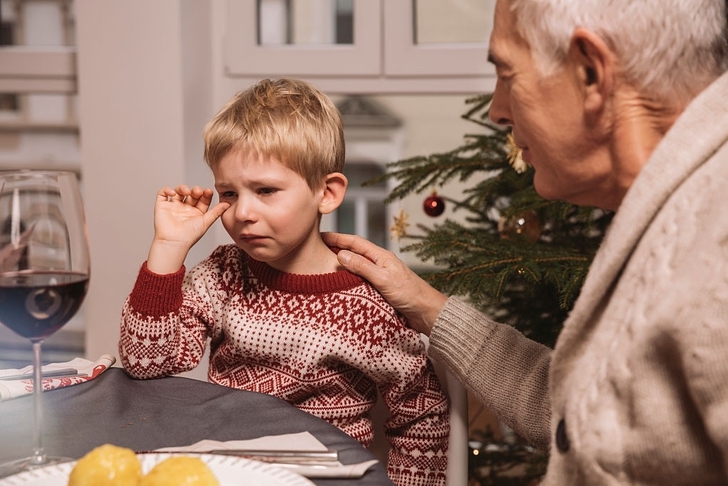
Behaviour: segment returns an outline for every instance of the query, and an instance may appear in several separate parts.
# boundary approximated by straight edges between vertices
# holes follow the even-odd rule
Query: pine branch
[[[466,227],[448,219],[442,224],[432,228],[417,226],[424,235],[416,238],[417,242],[409,244],[401,249],[406,252],[414,252],[420,260],[434,262],[440,269],[421,274],[430,283],[444,293],[470,297],[476,304],[489,305],[500,300],[503,296],[504,289],[515,283],[548,283],[559,289],[560,307],[568,307],[575,297],[575,289],[579,288],[596,247],[587,252],[577,246],[587,246],[575,241],[569,246],[556,246],[543,243],[532,243],[525,241],[504,240],[498,234],[494,224],[485,232],[483,227]]]

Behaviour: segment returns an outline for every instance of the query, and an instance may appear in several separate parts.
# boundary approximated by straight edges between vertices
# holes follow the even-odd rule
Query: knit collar
[[[248,266],[252,273],[261,283],[274,290],[292,293],[329,293],[347,290],[362,284],[365,280],[345,270],[324,274],[315,274],[307,275],[286,273],[278,270],[245,254]]]

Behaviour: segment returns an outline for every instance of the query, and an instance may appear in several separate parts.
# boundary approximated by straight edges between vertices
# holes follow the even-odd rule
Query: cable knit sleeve
[[[464,302],[455,297],[450,297],[438,318],[431,334],[429,352],[437,362],[444,365],[485,405],[510,427],[536,447],[547,450],[550,442],[551,403],[549,393],[549,377],[552,349],[527,338],[511,326],[496,323]]]
[[[176,374],[194,369],[200,362],[204,353],[208,334],[208,326],[212,321],[210,315],[211,303],[200,280],[211,271],[211,259],[195,267],[186,277],[184,267],[174,274],[159,275],[148,270],[145,262],[141,268],[132,291],[126,300],[122,310],[119,350],[122,365],[134,378],[147,379]]]
[[[442,389],[432,364],[428,358],[418,333],[406,327],[400,322],[383,344],[376,359],[387,379],[378,383],[379,391],[391,414],[385,425],[385,435],[390,445],[388,461],[388,474],[397,486],[445,485],[449,429],[449,402]]]

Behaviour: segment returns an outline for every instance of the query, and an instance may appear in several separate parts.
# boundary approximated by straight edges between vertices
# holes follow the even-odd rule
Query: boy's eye
[[[222,199],[229,199],[235,197],[235,192],[231,191],[224,191],[219,194],[219,198]]]
[[[268,187],[264,187],[259,189],[258,188],[258,193],[262,195],[268,195],[272,194],[276,192],[276,189]]]

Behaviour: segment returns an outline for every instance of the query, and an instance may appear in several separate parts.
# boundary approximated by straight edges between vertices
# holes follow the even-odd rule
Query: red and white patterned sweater
[[[368,447],[374,438],[370,414],[378,389],[391,414],[384,428],[389,443],[388,474],[396,485],[445,485],[449,424],[448,403],[419,337],[373,287],[346,270],[324,275],[297,275],[283,273],[253,259],[233,244],[218,247],[211,255],[185,275],[185,269],[170,275],[153,274],[143,265],[123,309],[119,350],[122,364],[133,377],[144,379],[176,374],[194,369],[201,361],[208,337],[211,347],[208,381],[222,385],[274,395],[335,425]]]

